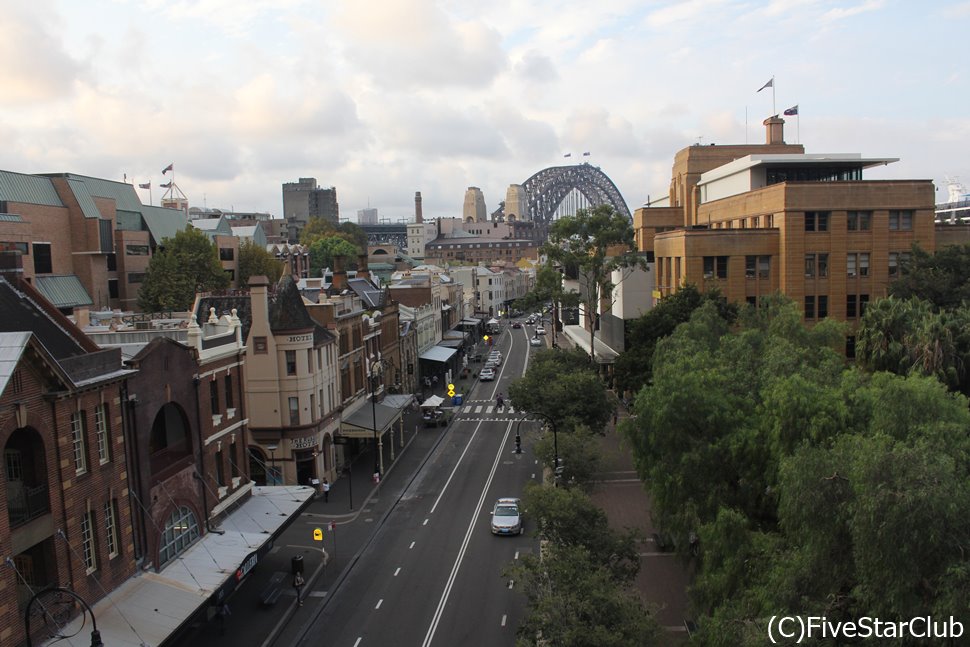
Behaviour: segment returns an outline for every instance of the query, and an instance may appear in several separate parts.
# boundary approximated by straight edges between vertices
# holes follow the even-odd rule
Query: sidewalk
[[[230,612],[222,626],[222,619],[211,610],[208,621],[200,621],[171,645],[190,646],[202,644],[212,647],[291,645],[314,618],[326,599],[327,593],[336,587],[359,556],[386,516],[437,444],[451,427],[424,428],[420,410],[404,413],[404,447],[400,442],[400,432],[393,433],[394,459],[390,458],[390,433],[384,440],[384,474],[379,485],[373,482],[374,451],[369,445],[355,458],[349,474],[342,474],[333,484],[326,500],[321,493],[290,525],[227,601]],[[302,590],[303,605],[298,605],[290,561],[297,556],[302,556],[305,583]],[[275,602],[269,605],[262,603],[263,596],[275,579],[279,581],[279,594]],[[323,530],[323,541],[315,541],[313,535],[316,528]],[[435,393],[443,396],[447,385],[440,385]],[[468,379],[468,391],[474,383]]]

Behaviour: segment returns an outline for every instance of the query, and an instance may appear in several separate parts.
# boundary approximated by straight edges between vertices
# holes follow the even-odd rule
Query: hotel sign
[[[316,448],[318,442],[316,434],[308,437],[292,439],[291,444],[292,449],[307,449]]]
[[[296,335],[287,337],[287,343],[300,343],[305,342],[312,341],[313,337],[312,333],[308,333],[310,334]]]

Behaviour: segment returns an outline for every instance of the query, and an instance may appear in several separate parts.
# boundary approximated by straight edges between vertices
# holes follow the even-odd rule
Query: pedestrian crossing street
[[[460,414],[467,416],[507,416],[516,413],[515,407],[509,404],[500,407],[496,405],[493,400],[476,400],[468,402],[460,409]]]

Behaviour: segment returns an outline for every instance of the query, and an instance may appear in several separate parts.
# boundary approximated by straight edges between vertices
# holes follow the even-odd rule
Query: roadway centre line
[[[415,541],[412,541],[409,547],[409,550],[413,549],[416,543]]]
[[[464,449],[442,489],[430,511],[429,514],[433,514],[437,506],[447,490],[465,455],[469,449],[471,444],[478,432],[481,426],[483,421],[480,419],[474,431],[471,435]]]
[[[503,454],[504,447],[510,436],[512,427],[511,420],[508,425],[502,441],[496,453],[491,470],[482,490],[479,500],[473,511],[465,536],[457,556],[425,638],[422,647],[429,647],[434,636],[435,632],[448,599],[473,532],[479,521],[478,519],[480,512],[483,508],[487,492],[494,477]]]
[[[398,576],[401,570],[401,567],[398,567],[395,571],[393,576],[396,577]]]
[[[375,610],[380,609],[381,606],[383,602],[383,599],[379,599],[375,607]]]

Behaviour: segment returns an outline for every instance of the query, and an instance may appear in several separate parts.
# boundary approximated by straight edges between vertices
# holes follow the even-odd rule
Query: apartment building
[[[675,159],[669,197],[658,205],[637,209],[635,223],[639,248],[656,258],[655,298],[666,296],[688,282],[704,289],[717,288],[731,301],[754,304],[762,297],[779,290],[802,306],[807,324],[829,316],[855,324],[862,316],[866,303],[885,294],[914,242],[929,251],[934,251],[934,188],[931,180],[864,180],[863,170],[897,161],[893,158],[865,158],[857,154],[806,154],[801,146],[785,145],[783,135],[784,120],[776,116],[765,120],[766,140],[764,145],[730,146],[691,146],[679,152]],[[850,334],[846,341],[846,355],[854,356],[854,336]]]

